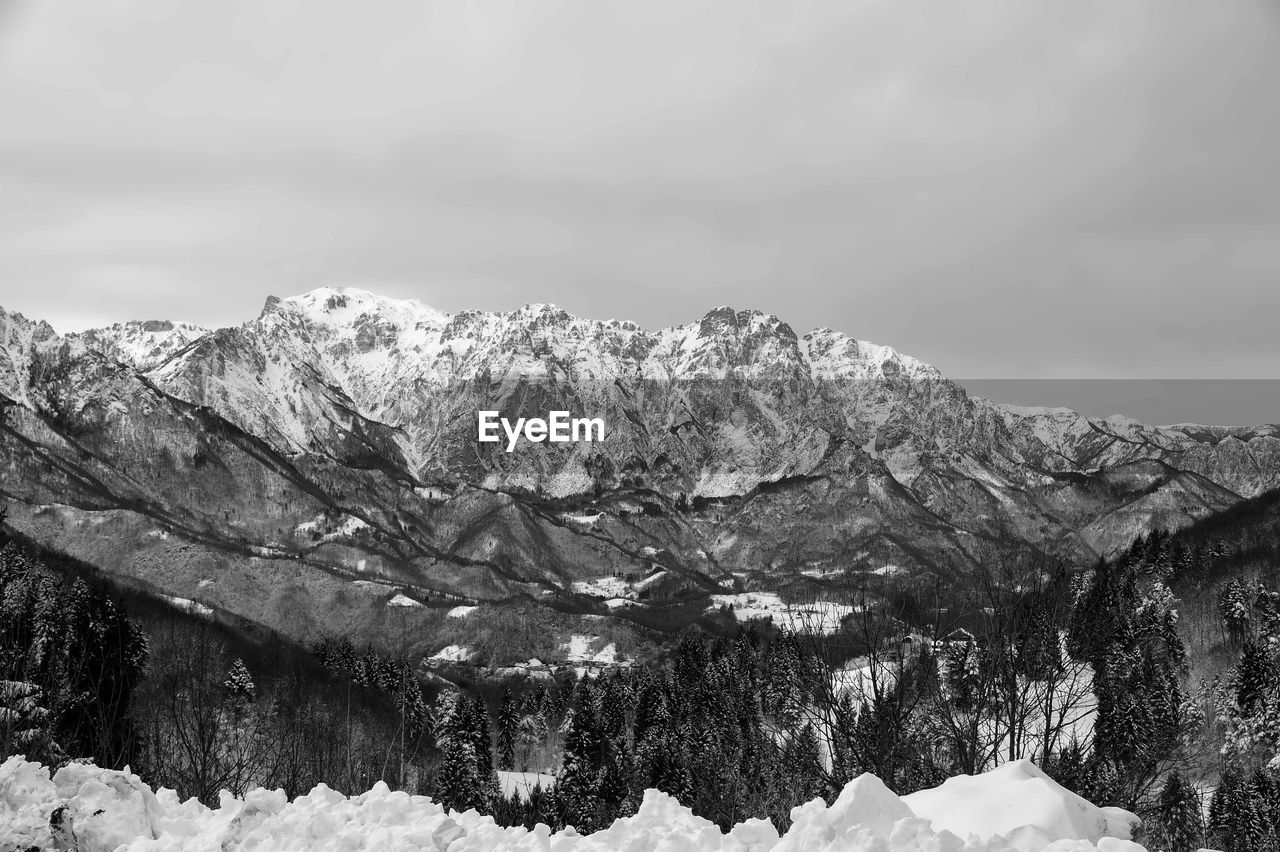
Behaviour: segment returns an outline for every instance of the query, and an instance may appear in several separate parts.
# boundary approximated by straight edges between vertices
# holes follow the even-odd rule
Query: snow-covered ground
[[[638,591],[642,591],[650,588],[665,579],[668,575],[666,570],[658,570],[648,576],[648,577],[633,584],[633,588]],[[647,550],[652,550],[652,548],[644,548]]]
[[[1059,786],[1030,761],[1022,760],[1005,764],[979,776],[961,776],[950,778],[940,786],[901,797],[902,801],[917,815],[929,819],[935,829],[944,829],[961,836],[1005,837],[1018,849],[1042,849],[1060,838],[1077,838],[1096,842],[1105,836],[1130,837],[1136,818],[1127,811],[1117,808],[1097,808],[1085,799]]]
[[[631,586],[626,580],[610,576],[584,581],[574,581],[571,588],[577,593],[606,598],[625,597],[630,593]]]
[[[569,641],[562,646],[566,653],[566,660],[571,663],[595,663],[608,665],[616,663],[618,659],[617,649],[615,643],[609,643],[598,649],[593,649],[593,645],[599,641],[600,637],[581,634],[572,634]]]
[[[451,813],[426,797],[392,791],[381,781],[365,794],[348,798],[322,785],[290,802],[282,791],[252,790],[240,799],[225,792],[213,810],[192,799],[182,803],[172,790],[151,791],[136,775],[72,763],[51,776],[43,766],[13,756],[0,765],[0,849],[69,849],[124,852],[304,852],[373,852],[377,850],[459,852],[718,852],[1084,852],[1141,852],[1144,848],[1127,840],[1137,819],[1121,810],[1098,808],[1056,784],[1031,763],[1022,760],[981,776],[956,778],[938,788],[899,798],[871,774],[852,780],[830,806],[817,799],[792,810],[793,826],[781,838],[769,821],[749,819],[726,834],[661,792],[647,790],[638,813],[585,837],[570,829],[554,834],[546,827],[504,828],[473,811]]]
[[[177,608],[193,614],[204,616],[210,616],[214,612],[212,608],[189,599],[165,595],[160,596],[169,603]]]
[[[361,519],[350,515],[344,517],[340,523],[335,523],[323,514],[319,514],[312,520],[296,525],[295,532],[300,535],[316,535],[319,540],[328,541],[335,539],[351,537],[363,530],[368,529],[368,525]]]
[[[775,627],[799,633],[835,633],[839,628],[842,620],[855,611],[854,606],[824,601],[816,601],[808,603],[784,603],[778,594],[770,592],[745,592],[747,593],[712,595],[713,609],[730,604],[738,621],[744,622],[756,619],[771,619]]]
[[[429,659],[440,662],[465,662],[475,655],[475,650],[468,647],[451,644],[433,654]]]
[[[603,599],[610,609],[633,604],[639,604],[639,595],[654,586],[667,576],[666,570],[658,570],[643,579],[634,582],[620,577],[610,576],[572,582],[572,590],[577,593]]]
[[[553,775],[543,773],[504,771],[500,771],[496,773],[498,777],[500,788],[504,796],[509,798],[514,794],[518,794],[522,800],[527,800],[529,792],[539,786],[544,790],[554,786],[557,778]]]
[[[594,514],[578,515],[567,513],[563,513],[559,516],[565,521],[581,527],[591,527],[595,525],[603,515],[598,512]]]
[[[1017,743],[1011,748],[1020,756],[1032,756],[1044,753],[1046,740],[1055,752],[1071,741],[1088,742],[1092,734],[1097,708],[1092,688],[1092,669],[1086,664],[1070,663],[1053,681],[1036,681],[1019,674],[1011,694],[1016,696],[1018,710],[1004,706],[973,721],[981,741],[991,744],[991,760],[1006,759],[1011,750],[1010,717],[1017,718]],[[902,662],[887,652],[875,662],[866,657],[853,658],[831,673],[833,693],[837,696],[850,694],[856,703],[870,699],[878,692],[884,695],[894,688],[902,671]],[[829,760],[829,739],[819,725],[819,737],[827,751],[823,760]],[[945,676],[947,668],[941,645],[935,645],[934,652],[940,655],[939,663]],[[924,639],[916,634],[913,639],[917,644]]]

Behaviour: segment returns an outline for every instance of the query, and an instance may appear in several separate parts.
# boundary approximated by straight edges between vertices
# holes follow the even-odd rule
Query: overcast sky
[[[958,378],[1280,378],[1280,4],[1273,0],[723,0],[376,2],[358,4],[309,0],[0,0],[0,304],[71,330],[132,318],[166,317],[218,326],[252,318],[268,294],[289,295],[321,286],[355,285],[453,310],[554,302],[581,316],[627,318],[653,328],[694,319],[718,304],[776,312],[800,332],[825,325],[914,354]]]

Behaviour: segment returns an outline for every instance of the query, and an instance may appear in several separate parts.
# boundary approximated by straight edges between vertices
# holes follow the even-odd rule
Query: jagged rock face
[[[290,299],[270,299],[254,321],[217,331],[153,320],[60,337],[47,325],[0,311],[0,390],[5,408],[0,454],[11,519],[34,535],[183,598],[195,598],[303,637],[319,629],[322,607],[345,600],[353,629],[380,630],[377,603],[390,586],[485,598],[552,593],[564,601],[573,580],[660,565],[685,577],[689,595],[728,585],[736,572],[764,585],[789,583],[799,576],[867,574],[887,570],[961,574],[992,549],[1014,547],[1084,559],[1115,548],[1150,526],[1175,526],[1280,484],[1280,440],[1276,428],[1150,427],[1123,418],[1091,419],[1062,409],[1022,410],[975,398],[925,364],[887,348],[823,329],[800,336],[773,315],[718,307],[696,323],[650,332],[627,322],[583,320],[544,304],[505,314],[466,312],[453,315],[355,290],[321,290]],[[493,408],[512,418],[562,410],[607,421],[607,438],[600,443],[523,444],[514,451],[476,441],[476,411]]]

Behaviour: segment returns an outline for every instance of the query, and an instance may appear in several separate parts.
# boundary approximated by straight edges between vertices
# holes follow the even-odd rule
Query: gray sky
[[[959,378],[1280,378],[1280,105],[1280,5],[1273,0],[786,0],[635,0],[338,3],[295,0],[0,0],[0,304],[71,330],[128,318],[178,318],[216,326],[254,317],[266,295],[351,284],[453,310],[552,301],[581,316],[629,318],[651,328],[694,319],[718,304],[778,313],[801,332],[822,325],[899,348]]]

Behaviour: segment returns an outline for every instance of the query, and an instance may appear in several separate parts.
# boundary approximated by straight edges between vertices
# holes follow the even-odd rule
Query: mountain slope
[[[900,577],[959,576],[994,551],[1040,552],[1075,559],[1113,550],[1149,526],[1178,526],[1280,485],[1280,439],[1275,428],[1149,427],[1123,418],[1091,419],[1068,411],[1019,409],[972,397],[926,364],[886,348],[823,329],[801,336],[771,314],[717,308],[696,323],[650,332],[626,322],[581,320],[551,306],[533,305],[505,314],[440,311],[359,291],[322,289],[292,299],[269,299],[258,319],[212,332],[165,322],[128,323],[71,336],[0,310],[0,460],[11,522],[32,536],[171,594],[227,610],[304,639],[339,628],[379,636],[394,628],[428,633],[456,600],[519,598],[653,624],[715,590],[782,587],[804,575],[828,595],[893,569]],[[606,419],[603,443],[523,444],[514,452],[475,439],[478,409],[497,409],[507,416],[543,416],[551,408]],[[644,575],[658,567],[684,579],[659,596],[610,609],[581,590],[592,578]],[[385,603],[401,593],[429,605],[390,612]]]

